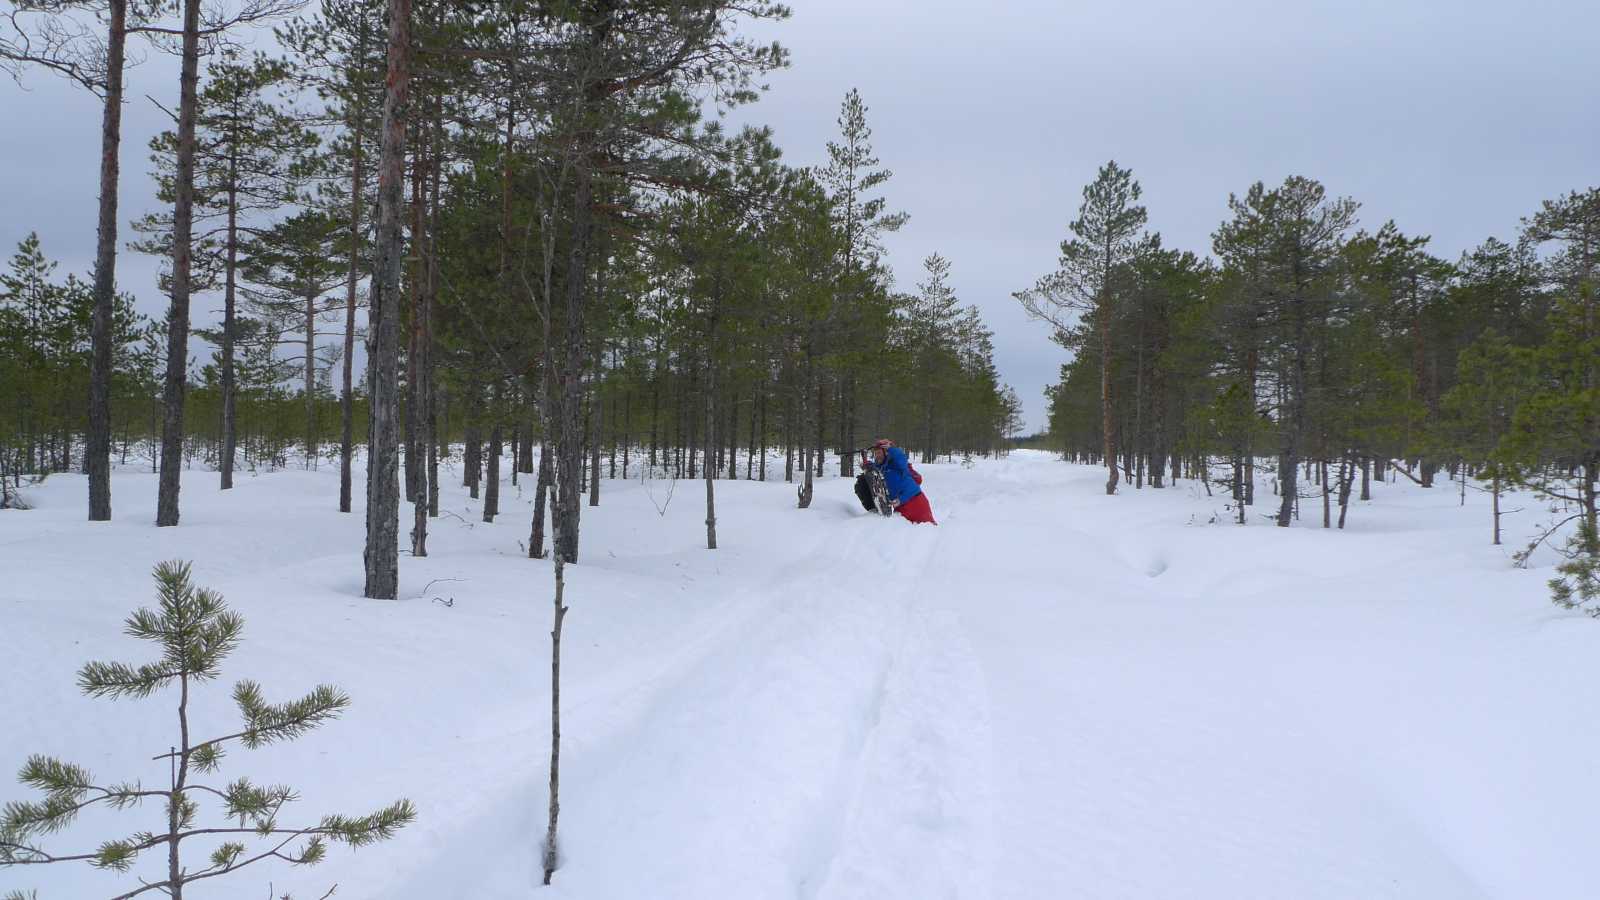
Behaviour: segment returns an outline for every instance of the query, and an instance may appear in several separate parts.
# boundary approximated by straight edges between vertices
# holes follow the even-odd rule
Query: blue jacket
[[[921,493],[921,488],[911,476],[905,452],[900,447],[890,446],[885,450],[885,459],[881,467],[885,480],[887,491],[891,499],[900,503],[904,503]],[[870,459],[868,465],[875,465]]]

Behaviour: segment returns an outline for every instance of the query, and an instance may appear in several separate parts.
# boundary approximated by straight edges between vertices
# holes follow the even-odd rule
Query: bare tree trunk
[[[236,295],[238,243],[237,152],[230,141],[226,253],[221,359],[222,419],[222,444],[219,464],[221,490],[232,489],[236,449],[236,387],[235,364]]]
[[[468,388],[469,396],[467,407],[468,420],[464,433],[463,470],[463,486],[469,487],[469,496],[474,499],[479,498],[482,462],[482,437],[477,418],[478,414],[477,389],[475,385]]]
[[[415,501],[425,490],[422,480],[424,453],[422,446],[422,367],[424,351],[421,344],[421,335],[426,276],[424,209],[425,159],[425,139],[418,133],[412,153],[411,195],[410,199],[411,245],[407,260],[410,276],[406,279],[410,325],[407,333],[404,438],[405,450],[403,457],[405,496]]]
[[[1500,525],[1501,513],[1500,503],[1501,493],[1501,479],[1498,465],[1496,465],[1492,477],[1492,504],[1493,526],[1493,545],[1497,546],[1501,545],[1501,529]]]
[[[1339,502],[1340,512],[1337,526],[1340,530],[1344,529],[1349,507],[1349,503],[1353,485],[1355,461],[1347,454],[1341,461],[1339,473]]]
[[[1100,305],[1101,357],[1102,379],[1101,387],[1103,446],[1108,475],[1105,491],[1107,495],[1114,495],[1118,484],[1117,451],[1112,401],[1111,372],[1112,331],[1108,299],[1102,298]]]
[[[107,11],[109,21],[106,49],[106,77],[103,117],[96,258],[94,268],[94,304],[91,329],[91,364],[88,403],[88,428],[86,436],[86,458],[88,481],[88,519],[93,522],[111,520],[110,459],[112,432],[110,398],[113,363],[113,320],[115,293],[119,168],[126,32],[127,0],[109,0]]]
[[[827,396],[826,385],[819,380],[816,390],[817,401],[814,409],[815,423],[815,456],[808,471],[813,471],[816,477],[821,477],[825,463],[826,449],[825,427],[826,421],[826,402]]]
[[[767,395],[765,391],[759,391],[759,413],[760,423],[759,430],[760,440],[758,474],[759,480],[765,483],[766,477],[768,448],[767,419]]]
[[[1330,491],[1327,463],[1324,459],[1318,463],[1318,475],[1322,490],[1323,525],[1324,529],[1331,528]]]
[[[757,426],[757,395],[761,392],[757,391],[752,393],[749,414],[749,438],[747,449],[745,472],[745,480],[752,480],[754,471],[757,442],[756,430]]]
[[[351,511],[352,494],[353,426],[353,363],[355,344],[357,294],[359,279],[362,204],[364,192],[364,90],[354,90],[355,100],[352,127],[352,142],[351,213],[348,233],[349,245],[349,261],[346,286],[344,345],[342,364],[343,382],[341,397],[341,462],[339,511],[347,513]],[[357,16],[360,22],[357,47],[358,58],[365,58],[367,37],[365,16]]]
[[[183,447],[191,284],[193,207],[195,162],[200,0],[184,0],[181,76],[175,190],[171,305],[169,314],[160,474],[156,525],[165,527],[179,524],[179,494]]]
[[[490,434],[483,516],[483,521],[491,524],[498,513],[500,468],[503,435],[501,422],[496,414]]]
[[[716,470],[710,459],[710,448],[717,446],[715,427],[716,418],[714,410],[715,382],[715,364],[708,364],[704,406],[705,414],[705,440],[708,453],[707,463],[704,467],[704,476],[706,503],[707,548],[711,550],[717,549],[715,509],[714,481]]]
[[[406,127],[409,110],[411,0],[388,0],[389,35],[387,84],[379,174],[377,264],[374,275],[368,341],[372,422],[368,465],[365,597],[395,599],[398,589],[399,434],[398,429],[399,282],[403,255],[401,226],[402,190]]]
[[[553,602],[551,706],[551,745],[547,834],[542,856],[543,872],[543,884],[549,885],[559,862],[557,838],[559,810],[560,730],[560,677],[562,624],[568,609],[564,604],[564,562],[559,552],[554,555],[553,568],[554,591]],[[561,543],[560,525],[556,523],[555,543]]]
[[[535,492],[533,516],[528,551],[529,557],[537,559],[545,557],[545,527],[546,509],[553,479],[553,473],[549,445],[546,441],[541,448]]]
[[[594,353],[595,371],[590,401],[590,410],[588,436],[590,465],[589,463],[588,506],[597,507],[600,501],[600,435],[604,427],[603,416],[604,407],[600,392],[601,388],[600,371],[603,355],[599,352]]]
[[[518,456],[518,468],[524,474],[531,474],[535,472],[533,458],[533,438],[535,430],[530,424],[524,423],[521,427],[523,437]]]
[[[313,291],[308,291],[305,300],[305,330],[304,347],[305,359],[303,397],[306,418],[305,423],[305,468],[315,468],[315,460],[319,450],[316,429],[315,376],[315,330],[317,310],[316,306],[317,294]]]

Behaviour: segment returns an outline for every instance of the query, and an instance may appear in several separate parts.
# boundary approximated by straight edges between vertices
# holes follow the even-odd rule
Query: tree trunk
[[[604,427],[603,416],[604,407],[600,395],[599,364],[602,355],[595,353],[596,369],[590,401],[588,438],[589,448],[588,506],[597,507],[600,501],[600,435]]]
[[[1340,512],[1338,522],[1338,528],[1342,530],[1345,526],[1354,479],[1354,460],[1348,455],[1341,460],[1339,475],[1339,500]]]
[[[543,883],[549,885],[558,862],[557,830],[559,813],[560,727],[560,675],[562,626],[568,609],[564,604],[564,562],[558,552],[553,562],[554,602],[552,637],[551,721],[551,745],[548,805],[547,833],[542,855]],[[555,538],[558,545],[563,539],[557,524]]]
[[[587,296],[589,247],[592,236],[592,176],[587,159],[579,159],[576,166],[568,266],[566,270],[566,314],[564,322],[565,353],[561,376],[557,383],[559,420],[555,425],[555,479],[556,491],[554,539],[556,552],[568,563],[578,562],[581,506],[579,500],[584,455],[582,417],[583,385],[582,380],[586,347],[584,326]]]
[[[1491,485],[1493,528],[1493,537],[1492,544],[1498,547],[1501,543],[1501,529],[1500,525],[1501,513],[1500,505],[1501,491],[1501,480],[1499,468],[1496,463],[1493,473]]]
[[[109,0],[107,12],[109,20],[106,53],[106,94],[104,98],[96,258],[94,268],[94,304],[91,329],[91,364],[88,403],[88,428],[86,436],[86,459],[88,479],[88,517],[91,522],[111,520],[110,459],[112,425],[110,399],[113,364],[113,321],[115,294],[119,168],[126,31],[127,0]]]
[[[164,527],[179,524],[179,494],[183,447],[191,284],[194,181],[195,163],[200,0],[184,0],[173,236],[173,259],[171,303],[169,315],[160,474],[156,525]]]
[[[503,435],[501,424],[497,415],[491,427],[490,433],[483,515],[483,521],[491,524],[498,513],[499,489],[499,474]]]
[[[348,232],[349,254],[346,288],[344,346],[342,362],[340,481],[339,512],[351,512],[353,444],[353,363],[355,344],[357,294],[359,279],[362,205],[364,192],[364,92],[358,88],[354,91],[355,99],[352,127],[352,142],[351,212]],[[366,16],[358,16],[360,24],[357,40],[358,58],[366,58]]]
[[[1115,495],[1119,477],[1112,400],[1111,373],[1112,331],[1108,298],[1102,298],[1100,305],[1101,357],[1102,379],[1101,387],[1103,446],[1108,475],[1105,491],[1107,495]]]
[[[541,447],[535,491],[533,517],[528,548],[528,557],[537,559],[545,557],[545,529],[546,509],[553,480],[551,454],[548,442],[543,442]]]
[[[364,595],[370,598],[395,599],[398,588],[399,433],[398,428],[399,281],[403,255],[401,217],[406,128],[409,108],[411,0],[388,0],[389,38],[384,118],[379,171],[377,263],[373,280],[368,343],[372,421],[369,439]]]
[[[768,445],[767,420],[767,395],[765,391],[759,391],[759,430],[760,454],[758,468],[758,476],[760,481],[765,483],[767,476],[766,472],[767,466]]]
[[[714,406],[715,386],[715,365],[708,365],[706,390],[704,391],[705,429],[705,440],[708,451],[707,463],[704,467],[704,476],[706,508],[707,549],[717,550],[714,483],[716,468],[710,461],[710,448],[717,446],[715,426],[716,419]]]
[[[315,468],[315,462],[319,449],[317,433],[315,390],[315,330],[317,310],[316,306],[317,294],[313,291],[308,291],[305,300],[305,335],[304,342],[305,364],[304,374],[305,438],[305,468]]]
[[[236,449],[236,386],[235,363],[236,296],[238,242],[237,159],[237,147],[230,147],[224,299],[221,357],[222,445],[219,463],[220,475],[220,490],[232,489]]]
[[[405,402],[405,450],[403,459],[405,497],[416,499],[425,489],[422,480],[423,459],[422,440],[422,368],[424,351],[421,342],[426,286],[424,203],[425,166],[424,139],[418,135],[412,154],[411,196],[410,200],[411,246],[407,261],[410,276],[406,278],[410,324],[407,334]]]

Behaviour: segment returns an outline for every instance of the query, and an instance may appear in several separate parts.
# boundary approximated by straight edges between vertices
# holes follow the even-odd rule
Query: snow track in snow
[[[154,530],[152,476],[117,473],[115,523],[82,523],[82,478],[56,475],[31,494],[39,509],[0,515],[0,632],[21,636],[0,666],[0,771],[35,751],[58,753],[110,778],[162,778],[142,761],[167,745],[166,704],[92,702],[74,692],[73,673],[86,659],[140,659],[143,649],[119,633],[123,616],[151,600],[148,570],[158,559],[193,558],[197,583],[218,589],[246,619],[244,647],[194,705],[203,730],[233,721],[226,684],[255,677],[275,699],[330,681],[355,698],[348,715],[295,743],[229,755],[222,774],[295,784],[304,816],[366,810],[403,793],[417,801],[422,818],[390,844],[333,854],[321,868],[262,872],[281,892],[390,900],[545,897],[590,900],[922,900],[926,898],[1339,898],[1558,900],[1600,897],[1600,875],[1573,841],[1600,824],[1600,772],[1577,762],[1600,738],[1583,686],[1600,678],[1600,627],[1548,606],[1541,571],[1515,571],[1481,540],[1486,512],[1407,485],[1377,485],[1378,502],[1355,507],[1348,532],[1207,524],[1223,503],[1192,486],[1103,496],[1104,471],[1025,453],[972,466],[920,465],[940,528],[862,513],[846,479],[821,478],[812,510],[795,510],[791,485],[717,482],[720,551],[705,552],[698,492],[686,490],[662,513],[660,485],[604,481],[602,507],[584,510],[583,563],[571,568],[564,648],[563,864],[551,889],[536,888],[546,802],[550,592],[549,563],[524,558],[531,491],[502,490],[504,516],[487,526],[461,488],[446,484],[444,504],[462,517],[434,520],[428,559],[402,558],[402,601],[360,599],[361,513],[335,514],[336,470],[243,477],[234,492],[217,493],[211,473],[185,473],[183,526]],[[0,890],[39,887],[42,898],[111,896],[115,874],[43,867],[0,877]],[[67,849],[151,824],[148,809],[90,818],[51,841]],[[255,894],[254,885],[217,879],[196,900]]]

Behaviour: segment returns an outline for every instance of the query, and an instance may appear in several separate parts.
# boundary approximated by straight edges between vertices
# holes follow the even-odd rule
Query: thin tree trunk
[[[1103,446],[1108,475],[1105,491],[1107,495],[1115,495],[1119,477],[1112,400],[1111,371],[1112,331],[1108,299],[1102,298],[1100,305],[1101,356],[1102,380],[1101,387]]]
[[[236,449],[236,385],[235,362],[236,296],[238,241],[237,162],[237,147],[230,142],[224,305],[221,355],[222,425],[222,445],[219,463],[221,490],[232,489]]]
[[[752,394],[751,398],[749,418],[749,439],[747,447],[745,474],[746,481],[753,479],[757,442],[756,430],[757,426],[757,397],[759,390]]]
[[[195,163],[200,0],[184,0],[174,215],[171,305],[169,314],[160,477],[158,491],[157,526],[177,526],[179,519],[179,496],[184,434],[184,406],[186,390],[192,259],[192,236]]]
[[[415,501],[425,489],[421,479],[424,462],[422,444],[422,409],[424,405],[422,394],[422,370],[424,351],[422,346],[423,306],[426,300],[424,200],[425,190],[425,141],[418,127],[412,159],[411,196],[410,201],[411,245],[407,260],[410,277],[406,278],[410,324],[407,335],[405,405],[405,432],[404,475],[405,495]]]
[[[1501,487],[1501,480],[1498,465],[1496,465],[1492,476],[1491,489],[1492,499],[1493,533],[1492,544],[1498,547],[1501,543],[1501,529],[1500,525],[1501,511],[1500,507]]]
[[[1338,528],[1342,530],[1345,526],[1354,479],[1355,461],[1347,454],[1341,461],[1339,473],[1339,500],[1340,512],[1338,522]]]
[[[708,364],[704,406],[705,414],[705,440],[708,456],[704,471],[706,509],[707,549],[717,550],[714,485],[716,468],[711,462],[711,448],[717,446],[715,427],[716,418],[714,407],[715,385],[715,364]]]
[[[304,374],[305,438],[305,468],[313,468],[319,449],[316,431],[315,368],[316,304],[317,296],[314,291],[308,291],[305,300],[305,335],[304,342],[305,364]]]
[[[553,473],[549,445],[546,441],[541,446],[535,492],[533,516],[528,551],[529,557],[537,559],[545,557],[545,529],[546,509],[553,480]]]
[[[91,328],[91,357],[86,444],[88,484],[88,517],[91,522],[111,520],[110,457],[112,426],[110,398],[113,369],[113,321],[115,294],[119,168],[126,32],[127,0],[109,0],[105,92],[103,115],[96,258],[94,268],[94,303]]]
[[[1320,480],[1322,489],[1323,525],[1325,529],[1331,527],[1330,488],[1327,463],[1324,459],[1318,463],[1318,476]]]
[[[398,429],[399,281],[403,257],[401,217],[406,128],[409,108],[411,0],[388,0],[389,38],[382,148],[379,168],[377,265],[374,272],[368,344],[372,417],[369,440],[364,595],[370,598],[395,599],[398,589],[399,434]]]
[[[500,421],[497,415],[491,427],[490,434],[483,516],[483,521],[491,524],[498,513],[499,489],[499,474],[503,435]]]
[[[353,393],[353,362],[355,346],[356,312],[360,260],[362,205],[364,197],[364,158],[365,92],[358,86],[353,92],[355,99],[352,127],[352,143],[351,211],[348,235],[350,247],[346,286],[344,345],[342,363],[340,481],[339,512],[351,512],[352,493],[353,429],[354,406]],[[367,18],[362,14],[357,39],[357,55],[362,59],[366,57]]]
[[[564,561],[558,552],[553,561],[553,575],[554,585],[553,602],[551,704],[551,748],[549,781],[547,833],[542,856],[544,885],[549,885],[559,860],[557,839],[559,812],[560,731],[560,677],[562,624],[568,609],[564,604]],[[556,525],[555,543],[561,543],[560,526]]]
[[[603,354],[597,351],[594,355],[595,372],[591,391],[588,434],[589,452],[588,506],[597,507],[600,501],[600,436],[604,427],[603,416],[604,405],[601,396],[600,368],[603,360]]]

